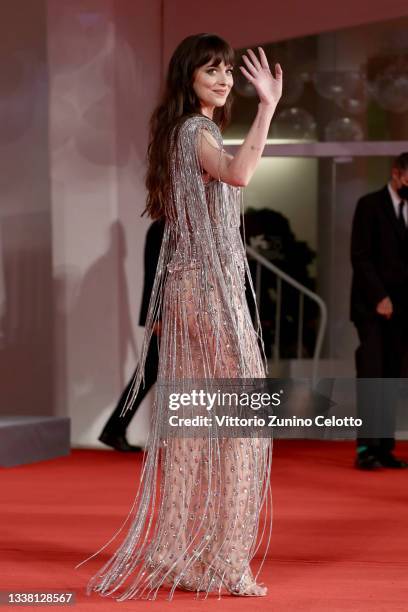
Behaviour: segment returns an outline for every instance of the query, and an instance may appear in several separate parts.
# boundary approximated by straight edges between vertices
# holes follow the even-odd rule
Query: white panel
[[[147,222],[141,223],[139,217],[144,204],[144,157],[147,145],[147,121],[157,97],[159,66],[159,17],[158,2],[95,0],[85,3],[81,0],[68,3],[48,2],[48,41],[50,86],[50,170],[53,216],[53,264],[55,276],[57,393],[58,413],[72,416],[72,444],[95,444],[102,425],[114,407],[136,363],[140,342],[137,332],[141,292],[143,245]]]

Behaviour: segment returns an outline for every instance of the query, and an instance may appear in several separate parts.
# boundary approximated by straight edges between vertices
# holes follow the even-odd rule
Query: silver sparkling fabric
[[[126,520],[108,543],[92,556],[97,555],[122,533],[121,543],[106,563],[89,581],[87,591],[119,599],[155,599],[162,586],[171,600],[176,588],[187,589],[205,597],[211,592],[242,592],[256,579],[263,564],[271,535],[272,517],[270,475],[272,459],[272,441],[268,438],[162,437],[162,421],[169,414],[162,395],[156,392],[148,444],[137,494]],[[162,321],[158,383],[180,387],[180,382],[219,378],[258,378],[265,375],[258,313],[254,329],[245,296],[245,277],[253,293],[243,242],[239,231],[242,194],[240,189],[217,180],[204,181],[200,163],[200,141],[209,133],[216,139],[221,159],[223,142],[219,129],[209,118],[199,115],[186,119],[179,130],[170,162],[172,195],[148,315],[140,362],[123,413],[131,409],[143,377],[145,358],[157,319]],[[262,539],[264,554],[257,554]]]

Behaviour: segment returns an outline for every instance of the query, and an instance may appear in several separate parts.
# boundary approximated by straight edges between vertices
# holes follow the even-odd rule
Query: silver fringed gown
[[[264,561],[270,537],[272,520],[270,478],[272,455],[272,439],[251,437],[235,438],[163,436],[163,420],[168,413],[162,396],[156,391],[148,443],[136,498],[125,522],[105,547],[123,532],[122,542],[107,563],[90,579],[87,591],[118,599],[154,599],[162,586],[172,599],[176,587],[207,594],[211,592],[243,592],[257,577]],[[216,139],[221,157],[223,144],[219,129],[213,121],[201,115],[188,116],[174,134],[170,157],[171,179],[171,197],[154,285],[151,297],[140,361],[124,411],[131,409],[143,376],[146,354],[156,321],[161,320],[158,384],[179,385],[182,380],[261,378],[265,375],[258,313],[254,329],[245,295],[245,277],[253,293],[244,246],[240,234],[241,189],[215,179],[204,183],[200,160],[200,137],[206,130]]]

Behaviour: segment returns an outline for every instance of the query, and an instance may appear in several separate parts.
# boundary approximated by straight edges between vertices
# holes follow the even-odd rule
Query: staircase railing
[[[316,380],[324,336],[327,324],[327,308],[325,303],[321,297],[273,264],[255,249],[247,245],[246,250],[249,257],[256,261],[256,270],[255,291],[258,308],[260,308],[261,276],[263,267],[275,274],[277,278],[276,295],[275,330],[275,339],[273,349],[273,362],[278,363],[280,359],[280,340],[282,293],[282,284],[284,281],[299,291],[299,301],[298,314],[299,312],[297,335],[297,358],[302,359],[304,312],[304,302],[305,296],[317,304],[319,311],[319,323],[314,350],[312,358],[312,374],[313,380]]]

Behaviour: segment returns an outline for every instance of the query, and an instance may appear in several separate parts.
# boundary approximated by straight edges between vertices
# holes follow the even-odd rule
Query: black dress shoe
[[[100,441],[116,450],[124,452],[139,452],[143,450],[142,447],[129,444],[124,434],[110,434],[103,431],[99,438]]]
[[[359,453],[355,460],[355,468],[362,470],[377,470],[382,467],[382,465],[374,454]]]
[[[396,457],[390,452],[389,453],[378,455],[378,459],[382,467],[391,468],[398,468],[396,469],[408,468],[408,463],[405,461]]]

